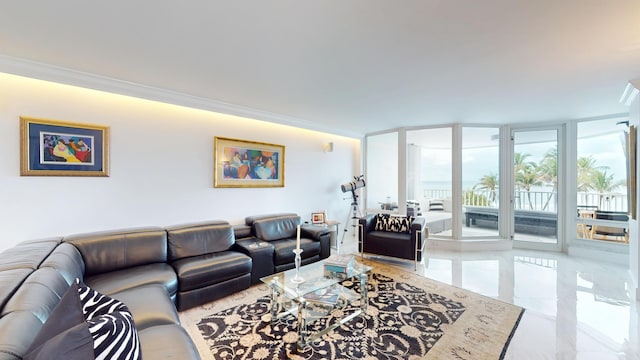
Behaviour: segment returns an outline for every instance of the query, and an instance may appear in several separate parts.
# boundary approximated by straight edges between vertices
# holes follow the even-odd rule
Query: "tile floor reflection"
[[[526,311],[512,340],[505,358],[510,360],[545,359],[599,359],[629,359],[640,360],[639,350],[640,330],[637,303],[631,290],[631,282],[627,267],[609,263],[599,263],[592,260],[567,256],[561,253],[523,250],[484,252],[453,252],[429,250],[427,256],[418,267],[418,273],[437,280],[524,307]],[[413,262],[378,257],[379,259],[413,272]],[[341,253],[355,252],[355,241],[350,241],[341,249]]]

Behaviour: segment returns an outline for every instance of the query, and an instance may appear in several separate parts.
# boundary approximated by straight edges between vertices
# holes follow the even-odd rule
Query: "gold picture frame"
[[[20,116],[20,134],[21,139],[20,152],[20,176],[87,176],[104,177],[109,176],[109,141],[110,129],[106,126]]]
[[[214,188],[243,188],[266,187],[284,187],[284,172],[285,146],[276,144],[219,137],[214,137]]]

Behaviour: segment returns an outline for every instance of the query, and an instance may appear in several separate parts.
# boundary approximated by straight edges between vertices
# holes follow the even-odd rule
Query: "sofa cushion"
[[[3,308],[6,303],[13,295],[26,278],[32,273],[32,269],[20,268],[0,271],[0,308]]]
[[[154,326],[172,324],[180,324],[179,317],[174,304],[169,297],[165,289],[162,285],[154,284],[140,286],[111,294],[109,296],[126,304],[133,317],[136,327],[139,331]],[[153,302],[148,300],[153,298]]]
[[[172,261],[183,258],[228,250],[235,242],[234,232],[231,226],[226,221],[220,220],[215,221],[178,225],[166,228],[168,243],[168,260]]]
[[[252,268],[252,261],[250,257],[244,254],[233,251],[221,252],[194,257],[181,259],[172,263],[179,278],[179,291],[188,291],[193,289],[202,288],[250,273]]]
[[[367,234],[366,241],[364,245],[364,252],[408,259],[413,259],[415,256],[415,247],[411,246],[411,238],[406,234],[394,232],[382,231],[373,231]]]
[[[144,285],[155,284],[159,284],[163,285],[170,296],[175,296],[178,287],[176,274],[171,266],[165,263],[158,263],[124,269],[87,277],[83,280],[87,285],[100,292],[107,295]]]
[[[158,227],[150,227],[146,228],[139,228],[81,234],[64,237],[64,241],[72,244],[77,247],[81,254],[85,264],[85,276],[95,275],[137,266],[155,263],[163,263],[167,261],[167,248],[166,231]]]
[[[262,240],[267,241],[279,240],[280,239],[295,238],[297,233],[297,227],[300,223],[300,216],[283,216],[281,217],[270,218],[254,221],[253,225],[255,230],[256,237]]]
[[[24,355],[33,341],[37,333],[43,324],[34,314],[29,311],[16,311],[1,317],[0,320],[0,359],[5,360],[21,360]]]
[[[275,248],[274,259],[274,266],[293,263],[295,258],[293,251],[296,247],[296,239],[287,239],[285,240],[272,241]],[[303,251],[300,258],[305,259],[320,255],[320,242],[305,238],[301,238],[300,247]]]

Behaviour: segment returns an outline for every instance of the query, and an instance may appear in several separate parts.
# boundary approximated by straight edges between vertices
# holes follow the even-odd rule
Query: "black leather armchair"
[[[426,240],[428,237],[428,227],[426,227],[426,219],[422,217],[415,217],[408,228],[403,231],[376,230],[376,222],[378,218],[376,214],[369,214],[364,217],[360,218],[358,227],[359,235],[359,250],[362,256],[366,253],[405,259],[414,261],[414,270],[416,270],[418,262],[422,261],[422,254],[425,249]]]

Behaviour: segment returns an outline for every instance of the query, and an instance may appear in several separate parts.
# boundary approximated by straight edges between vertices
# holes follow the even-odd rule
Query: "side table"
[[[325,221],[324,226],[328,227],[331,232],[331,247],[334,248],[339,254],[339,246],[340,248],[339,238],[338,233],[339,235],[339,227],[340,223],[339,221],[335,221],[327,220],[329,221]]]

